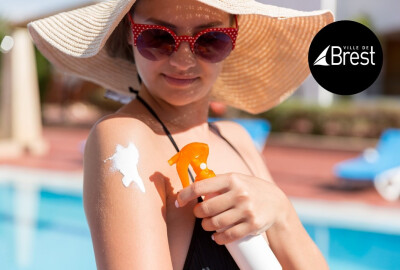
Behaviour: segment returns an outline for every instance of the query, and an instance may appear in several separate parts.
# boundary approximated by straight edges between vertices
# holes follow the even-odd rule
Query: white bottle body
[[[282,270],[282,267],[265,240],[262,235],[250,235],[243,238],[225,245],[238,266],[242,270]]]

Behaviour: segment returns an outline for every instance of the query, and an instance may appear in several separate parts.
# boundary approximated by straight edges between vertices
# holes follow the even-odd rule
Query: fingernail
[[[179,208],[180,207],[177,200],[175,200],[175,204],[176,208]]]
[[[212,240],[215,241],[214,236],[215,235],[211,235]]]

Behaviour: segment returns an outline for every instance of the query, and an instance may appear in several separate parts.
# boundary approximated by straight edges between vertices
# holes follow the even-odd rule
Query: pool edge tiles
[[[380,233],[400,235],[400,208],[392,208],[369,205],[364,203],[332,201],[300,198],[294,197],[290,197],[290,200],[294,206],[298,215],[303,223],[324,226],[367,231]]]

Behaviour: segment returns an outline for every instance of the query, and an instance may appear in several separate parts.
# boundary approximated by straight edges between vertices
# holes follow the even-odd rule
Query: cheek
[[[154,81],[154,77],[158,75],[157,71],[159,68],[160,62],[158,61],[150,61],[146,59],[137,51],[136,46],[133,50],[135,61],[136,67],[139,74],[139,75],[144,83],[147,84],[150,82]]]
[[[211,64],[209,64],[203,69],[207,71],[206,74],[206,78],[208,82],[214,84],[221,72],[223,67],[223,62],[219,62],[221,63]]]
[[[143,75],[147,74],[146,73],[146,64],[144,60],[140,54],[137,50],[136,47],[133,47],[133,51],[135,62],[135,64],[139,74],[142,78],[143,80]]]

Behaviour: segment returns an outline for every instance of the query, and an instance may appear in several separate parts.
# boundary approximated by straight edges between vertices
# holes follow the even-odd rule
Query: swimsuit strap
[[[195,221],[195,225],[187,256],[184,265],[184,270],[188,269],[192,270],[194,265],[197,267],[204,264],[209,265],[207,260],[211,260],[211,263],[216,264],[216,268],[212,267],[212,269],[226,269],[239,270],[239,268],[225,246],[218,245],[213,241],[211,239],[212,231],[204,231],[201,225],[202,219],[196,217]],[[136,93],[137,98],[148,110],[162,126],[164,131],[177,151],[178,153],[180,150],[168,129],[147,102],[139,96],[137,91],[130,87],[130,92]],[[209,122],[208,124],[212,131],[215,132],[232,147],[245,162],[251,171],[251,169],[247,163],[239,153],[220,132],[218,128]],[[194,179],[189,169],[188,170],[191,179],[194,183]],[[201,196],[196,199],[199,203],[203,201]],[[210,270],[209,266],[203,267],[201,266],[201,269]],[[202,246],[208,247],[206,249],[202,248]],[[211,254],[207,254],[207,252],[211,252]]]
[[[176,143],[168,129],[161,120],[155,112],[145,100],[139,96],[139,95],[138,91],[133,89],[130,87],[129,91],[135,93],[137,98],[148,110],[162,126],[163,129],[166,134],[176,150],[178,152],[180,151],[179,148]],[[210,122],[208,122],[208,124],[209,128],[224,140],[239,156],[244,162],[247,167],[253,175],[255,175],[253,171],[249,165],[237,149],[222,135],[218,127]],[[188,170],[189,174],[192,181],[194,184],[194,178],[189,169]]]
[[[172,135],[164,124],[155,112],[145,100],[138,95],[138,94],[139,93],[132,89],[130,89],[131,92],[135,92],[137,98],[148,110],[156,119],[162,126],[164,131],[170,140],[177,152],[181,151],[180,150],[172,136]],[[188,172],[193,183],[194,183],[194,178],[189,169],[188,168]]]
[[[246,166],[247,166],[249,170],[252,174],[254,177],[255,175],[255,174],[249,165],[237,149],[222,135],[218,127],[210,122],[208,122],[209,127],[214,131],[235,151],[240,157],[244,162]]]
[[[173,138],[171,134],[167,128],[163,123],[155,112],[150,106],[147,102],[146,102],[138,95],[137,94],[137,99],[143,104],[162,126],[164,131],[172,143],[177,152],[181,151],[179,149],[179,148]]]

